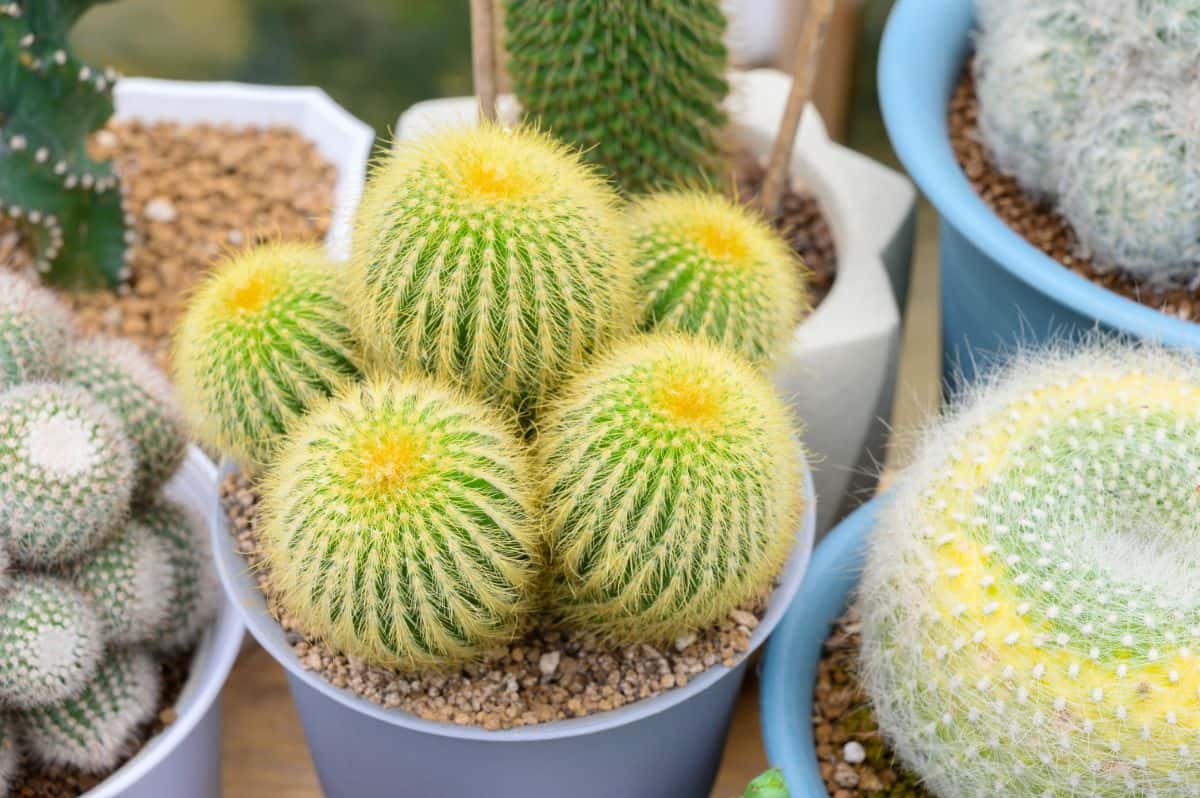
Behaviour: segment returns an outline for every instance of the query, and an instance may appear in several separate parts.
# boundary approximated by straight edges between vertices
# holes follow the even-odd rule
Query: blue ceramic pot
[[[783,770],[793,798],[828,798],[817,760],[811,722],[815,684],[823,647],[835,621],[844,613],[864,562],[866,540],[874,524],[881,499],[877,499],[860,508],[841,522],[817,548],[804,579],[790,609],[775,631],[766,649],[761,678],[761,708],[762,726],[769,762]]]
[[[1035,344],[1056,336],[1077,337],[1097,329],[1200,351],[1200,325],[1171,317],[1110,292],[1062,267],[1012,230],[977,195],[955,159],[948,136],[948,104],[972,48],[973,0],[897,0],[885,30],[879,62],[880,98],[884,117],[894,148],[909,173],[940,214],[940,246],[943,328],[943,374],[950,378],[960,368],[962,379],[974,378],[977,360],[991,353],[1009,351],[1016,344]]]

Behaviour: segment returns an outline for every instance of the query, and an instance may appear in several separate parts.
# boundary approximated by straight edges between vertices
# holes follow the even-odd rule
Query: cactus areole
[[[98,70],[80,61],[66,49],[70,27],[97,0],[9,0],[0,3],[0,212],[25,224],[36,245],[38,267],[52,283],[73,288],[115,287],[128,277],[125,215],[122,206],[122,194],[111,164],[93,159],[86,148],[88,135],[103,126],[113,113],[112,88],[117,75],[110,70]]]

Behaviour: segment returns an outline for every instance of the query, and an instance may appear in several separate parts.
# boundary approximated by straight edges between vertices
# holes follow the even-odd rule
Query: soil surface
[[[1194,288],[1153,289],[1142,286],[1131,277],[1117,270],[1101,267],[1083,255],[1076,235],[1069,223],[1048,203],[1039,201],[1024,192],[1015,179],[1002,173],[993,166],[979,131],[978,116],[979,104],[969,63],[952,97],[949,109],[949,136],[956,156],[967,177],[981,197],[1006,224],[1045,254],[1072,271],[1115,293],[1172,316],[1187,320],[1200,320],[1200,280]]]

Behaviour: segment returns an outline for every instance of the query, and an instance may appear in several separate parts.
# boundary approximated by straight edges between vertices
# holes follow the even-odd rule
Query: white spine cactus
[[[137,733],[142,726],[151,720],[157,707],[161,686],[161,670],[151,657],[143,651],[115,649],[108,652],[94,676],[79,694],[60,703],[21,712],[18,716],[22,737],[32,755],[45,765],[71,767],[87,773],[102,773],[115,765],[138,745]]]
[[[103,648],[99,620],[91,606],[79,593],[66,584],[50,577],[38,576],[23,576],[16,579],[0,603],[0,701],[13,707],[34,707],[62,700],[78,692],[94,673]]]
[[[217,607],[217,592],[216,577],[202,537],[204,525],[188,508],[161,498],[140,511],[135,517],[134,523],[146,529],[165,550],[169,561],[169,570],[164,588],[167,606],[166,621],[158,630],[153,642],[156,647],[165,650],[177,649],[194,642],[199,633],[212,619]]]
[[[73,334],[73,326],[68,312],[49,292],[26,279],[0,268],[0,391],[26,382],[50,379],[55,377]]]
[[[167,626],[169,605],[173,590],[172,550],[143,524],[131,520],[120,534],[89,554],[74,570],[71,581],[98,611],[103,638],[112,644],[126,645],[150,642]]]
[[[1018,359],[933,430],[879,519],[860,588],[863,622],[862,673],[882,728],[902,759],[934,794],[948,798],[987,796],[1091,798],[1196,796],[1200,782],[1200,579],[1200,547],[1196,543],[1200,513],[1200,358],[1146,348],[1111,347]]]
[[[79,558],[86,551],[114,534],[128,513],[134,484],[134,460],[132,447],[121,426],[111,412],[78,387],[33,382],[0,395],[0,535],[7,537],[10,551],[19,564],[45,566]]]
[[[1197,58],[1196,43],[1200,38],[1200,0],[1131,0],[1123,3],[1130,15],[1125,27],[1133,37],[1149,43],[1148,47],[1155,56],[1157,61],[1188,81],[1196,77],[1200,62]]]

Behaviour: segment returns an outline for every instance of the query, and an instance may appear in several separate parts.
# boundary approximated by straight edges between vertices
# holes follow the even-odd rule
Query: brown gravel
[[[815,309],[829,294],[836,276],[837,264],[836,243],[831,229],[815,196],[794,186],[789,186],[783,198],[781,216],[773,223],[801,258],[810,273],[807,282],[810,305]],[[757,197],[766,174],[759,161],[745,150],[734,157],[734,192],[740,201],[750,205]]]
[[[837,623],[825,646],[823,658],[820,664],[814,699],[813,727],[821,773],[830,796],[834,798],[858,798],[862,796],[898,798],[931,798],[931,794],[920,787],[915,777],[905,773],[883,741],[867,698],[858,683],[856,673],[860,644],[860,622],[852,610]]]
[[[978,101],[969,63],[951,100],[949,111],[949,135],[957,160],[977,192],[1004,222],[1045,254],[1076,273],[1109,290],[1147,306],[1186,320],[1200,320],[1200,284],[1193,290],[1182,288],[1161,290],[1144,287],[1129,276],[1117,271],[1099,269],[1091,260],[1083,256],[1076,235],[1068,222],[1047,203],[1037,201],[1025,193],[1013,178],[998,171],[992,164],[981,137],[978,124]]]
[[[230,477],[222,484],[222,499],[239,551],[257,572],[259,584],[304,666],[332,683],[388,708],[399,708],[425,719],[498,730],[586,716],[612,709],[683,686],[713,665],[735,665],[749,648],[750,637],[765,612],[765,601],[736,610],[716,628],[677,640],[674,646],[656,648],[646,645],[614,647],[541,625],[520,640],[486,655],[481,662],[450,673],[403,674],[366,664],[336,652],[299,631],[294,620],[276,606],[259,550],[255,524],[259,497],[252,484],[242,477]]]
[[[32,764],[27,763],[10,788],[9,798],[76,798],[96,786],[112,774],[86,775],[70,769],[35,770]],[[195,649],[166,658],[161,665],[163,687],[159,712],[153,720],[140,730],[137,737],[138,745],[112,772],[121,767],[154,736],[162,732],[175,721],[177,714],[174,706],[188,677]]]
[[[65,294],[83,330],[132,338],[165,367],[171,334],[189,289],[220,254],[267,239],[318,240],[325,235],[332,208],[336,169],[322,158],[313,144],[296,131],[282,127],[258,128],[164,123],[114,122],[94,136],[91,149],[98,158],[114,157],[136,233],[130,284],[120,295],[107,291]],[[16,222],[4,217],[0,222],[0,263],[19,270],[31,268],[32,256]]]

